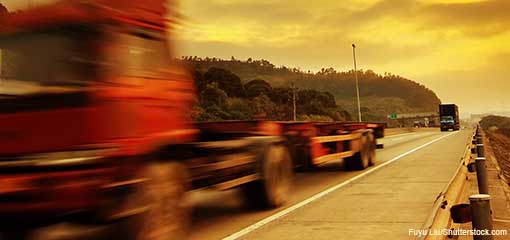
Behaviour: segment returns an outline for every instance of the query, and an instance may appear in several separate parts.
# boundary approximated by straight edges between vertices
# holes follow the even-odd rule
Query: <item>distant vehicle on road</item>
[[[451,129],[451,130],[456,131],[460,129],[460,124],[458,106],[454,104],[440,104],[439,107],[440,123],[440,127],[441,131],[447,131]]]

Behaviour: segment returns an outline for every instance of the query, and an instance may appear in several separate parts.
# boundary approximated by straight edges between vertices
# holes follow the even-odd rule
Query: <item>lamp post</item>
[[[297,116],[296,112],[297,114],[296,105],[296,88],[294,83],[292,84],[293,98],[293,121],[297,121]]]
[[[356,53],[355,48],[356,50],[356,45],[352,43],[353,53],[354,69],[356,85],[357,101],[358,108],[358,112],[359,122],[362,122],[361,108],[360,99],[359,83],[358,79],[357,70]]]

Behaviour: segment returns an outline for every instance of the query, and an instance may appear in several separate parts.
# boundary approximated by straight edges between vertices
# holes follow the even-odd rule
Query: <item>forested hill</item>
[[[299,69],[282,66],[277,66],[265,60],[254,60],[250,59],[243,61],[235,59],[227,60],[212,58],[185,57],[184,59],[200,73],[204,74],[213,67],[228,70],[240,77],[241,81],[245,83],[254,80],[263,80],[267,82],[273,87],[289,87],[293,84],[300,89],[311,89],[323,92],[329,92],[334,96],[338,106],[352,114],[356,113],[356,103],[354,99],[356,95],[354,75],[354,71],[344,72],[339,72],[332,68],[323,69],[318,72],[304,72]],[[387,73],[383,75],[368,70],[358,72],[362,110],[364,115],[373,120],[383,120],[386,115],[392,113],[415,112],[436,111],[440,101],[434,92],[424,86],[403,77]]]

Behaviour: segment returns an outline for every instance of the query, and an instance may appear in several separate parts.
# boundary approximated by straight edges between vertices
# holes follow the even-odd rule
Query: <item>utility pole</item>
[[[296,88],[294,83],[292,84],[293,98],[293,121],[297,121],[296,110]]]
[[[362,122],[361,108],[360,99],[359,83],[358,79],[357,70],[356,53],[355,48],[356,50],[356,45],[352,43],[353,53],[354,69],[356,85],[357,101],[358,108],[358,112],[359,122]]]

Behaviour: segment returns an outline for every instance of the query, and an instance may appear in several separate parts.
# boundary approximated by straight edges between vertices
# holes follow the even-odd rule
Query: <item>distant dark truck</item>
[[[460,124],[458,106],[454,104],[441,104],[440,106],[439,104],[440,125],[441,131],[447,131],[451,129],[454,131],[456,131],[460,129]]]

